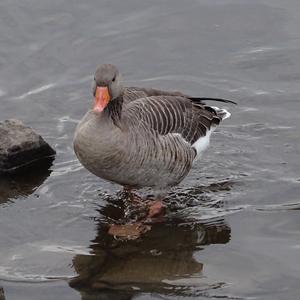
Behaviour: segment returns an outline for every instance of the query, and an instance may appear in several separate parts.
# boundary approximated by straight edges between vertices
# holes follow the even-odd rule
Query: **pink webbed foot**
[[[159,221],[163,216],[165,212],[165,206],[162,201],[157,200],[149,202],[147,219],[155,220]]]

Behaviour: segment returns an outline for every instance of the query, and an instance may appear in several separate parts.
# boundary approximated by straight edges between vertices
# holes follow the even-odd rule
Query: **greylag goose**
[[[220,122],[231,115],[228,111],[204,104],[202,100],[213,100],[225,102],[233,102],[229,100],[209,98],[193,98],[178,92],[169,92],[152,89],[129,87],[123,87],[121,83],[121,74],[115,66],[110,64],[104,64],[99,67],[94,75],[93,86],[94,104],[92,109],[88,111],[76,128],[74,140],[74,150],[81,164],[92,173],[101,178],[121,185],[130,189],[145,187],[151,187],[157,190],[165,190],[180,183],[190,171],[194,161],[200,157],[209,144],[210,136]]]

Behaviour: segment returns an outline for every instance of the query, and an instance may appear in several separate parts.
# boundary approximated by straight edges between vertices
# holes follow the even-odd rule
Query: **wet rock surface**
[[[25,168],[34,166],[34,164],[43,160],[51,158],[55,155],[55,150],[53,150],[47,142],[31,128],[25,125],[20,121],[15,119],[11,119],[0,122],[0,174],[10,173],[17,173]]]

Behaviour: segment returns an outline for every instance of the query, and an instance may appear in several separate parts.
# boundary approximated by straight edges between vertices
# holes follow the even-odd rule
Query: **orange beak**
[[[102,112],[105,108],[110,100],[110,97],[109,92],[107,87],[97,87],[96,90],[95,97],[95,101],[93,109],[93,111],[98,112]]]

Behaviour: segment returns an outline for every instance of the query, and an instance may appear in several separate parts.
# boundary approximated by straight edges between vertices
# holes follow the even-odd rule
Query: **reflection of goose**
[[[177,92],[170,92],[140,88],[123,88],[120,81],[121,75],[115,66],[107,64],[99,67],[95,73],[93,91],[95,99],[94,109],[87,113],[78,126],[75,133],[74,144],[75,153],[83,165],[94,174],[102,178],[122,185],[128,188],[151,187],[161,190],[177,185],[189,172],[195,159],[200,156],[208,146],[211,133],[219,124],[222,120],[229,117],[230,113],[223,109],[206,105],[202,102],[203,98],[193,98]],[[207,100],[213,100],[225,102],[232,102],[228,100],[205,98]]]
[[[22,172],[14,175],[5,175],[0,176],[0,204],[4,203],[10,200],[17,198],[21,196],[27,196],[33,193],[37,187],[41,185],[46,179],[50,175],[51,171],[49,168],[51,167],[54,158],[50,157],[41,161],[38,170],[36,167],[28,168]]]
[[[201,277],[203,265],[194,258],[194,251],[199,250],[205,245],[221,243],[227,243],[230,238],[230,229],[223,219],[208,225],[172,219],[172,223],[162,223],[153,225],[152,230],[143,235],[141,239],[123,242],[116,240],[107,233],[107,225],[99,220],[97,235],[91,244],[91,248],[94,255],[76,255],[73,260],[73,264],[78,276],[70,282],[71,286],[81,291],[84,300],[85,291],[95,292],[102,300],[107,298],[100,296],[110,291],[120,290],[135,293],[133,289],[140,289],[144,292],[157,292],[165,294],[171,293],[175,283],[182,282],[181,289],[186,290],[186,284],[190,278],[199,278],[198,282],[201,286]],[[121,215],[124,208],[116,207],[118,200],[100,210],[102,214],[111,219],[118,219]],[[130,299],[132,298],[119,298],[116,294],[116,298],[112,297],[111,299]]]

